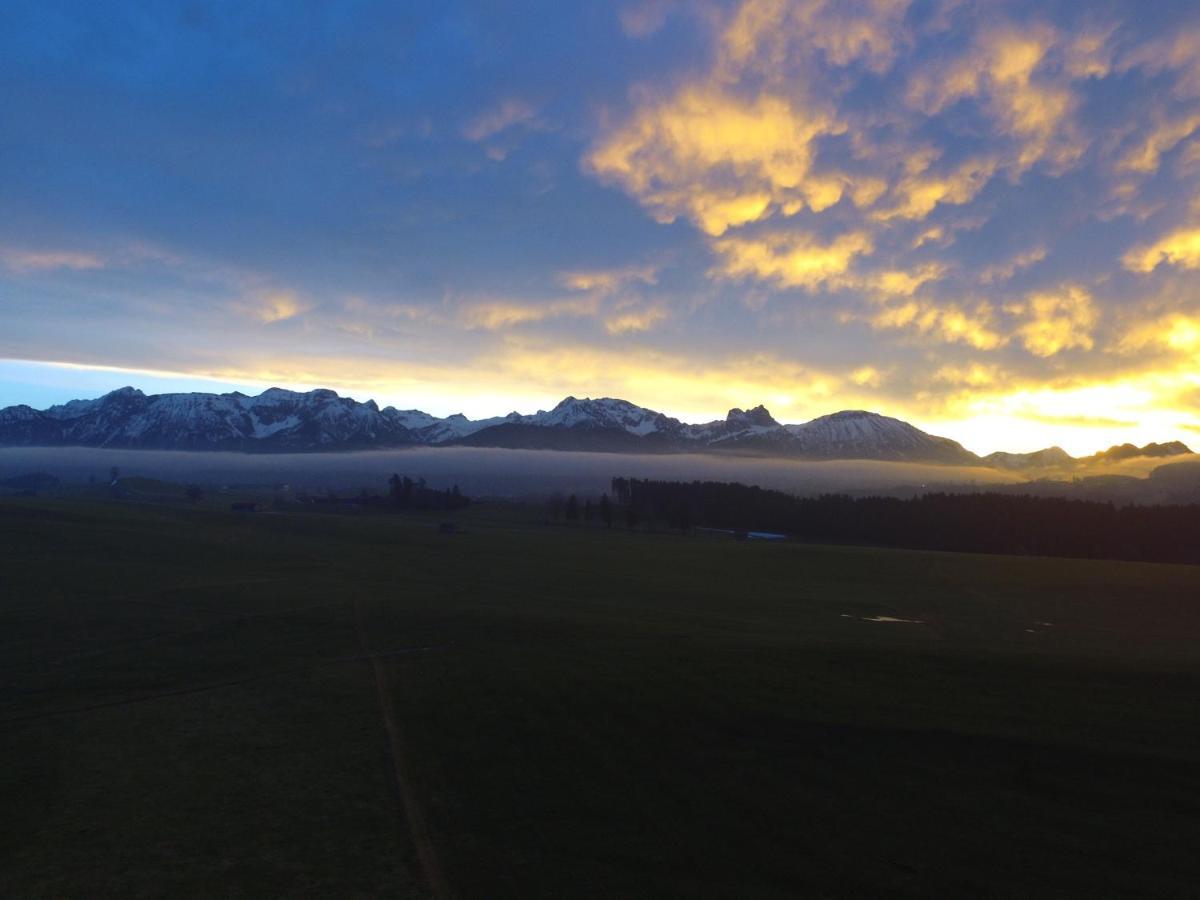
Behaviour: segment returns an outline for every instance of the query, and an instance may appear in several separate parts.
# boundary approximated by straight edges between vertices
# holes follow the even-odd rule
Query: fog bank
[[[114,465],[125,475],[139,475],[179,482],[209,485],[289,485],[295,490],[338,490],[383,489],[391,472],[424,479],[438,489],[456,484],[470,496],[513,498],[544,496],[555,491],[588,495],[606,491],[613,476],[663,479],[736,481],[803,494],[848,491],[906,492],[916,488],[1013,484],[1024,480],[1020,475],[984,468],[873,461],[806,461],[692,454],[647,455],[457,447],[300,454],[265,454],[70,448],[0,448],[0,479],[34,471],[49,472],[70,485],[105,479]]]

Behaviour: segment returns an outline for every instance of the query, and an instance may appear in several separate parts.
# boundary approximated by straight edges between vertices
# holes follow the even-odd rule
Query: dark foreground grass
[[[448,891],[460,897],[823,896],[1189,896],[1200,881],[1200,568],[766,544],[526,525],[501,510],[464,516],[465,534],[443,535],[421,517],[250,516],[148,507],[3,501],[0,516],[0,896],[425,896],[431,889],[397,785],[376,674],[361,644],[378,656],[407,781]]]

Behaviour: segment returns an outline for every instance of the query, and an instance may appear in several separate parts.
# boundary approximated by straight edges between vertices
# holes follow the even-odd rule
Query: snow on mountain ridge
[[[580,399],[569,396],[549,411],[539,410],[535,415],[522,417],[524,424],[546,427],[583,428],[616,428],[638,436],[644,436],[663,430],[682,427],[680,422],[663,414],[616,398]]]
[[[804,424],[784,426],[798,442],[801,452],[828,457],[905,459],[963,463],[977,462],[978,458],[953,440],[929,434],[902,420],[863,410],[846,410],[818,417]]]
[[[472,420],[461,414],[439,417],[414,409],[381,408],[373,401],[360,402],[327,389],[299,392],[272,387],[257,395],[192,393],[147,395],[129,386],[92,400],[74,400],[39,412],[23,405],[0,409],[0,446],[95,446],[168,449],[303,451],[468,443],[476,446],[537,447],[560,449],[672,452],[735,452],[817,459],[847,458],[978,464],[982,461],[953,440],[929,434],[902,420],[862,410],[843,410],[799,424],[779,424],[764,406],[731,409],[724,419],[694,425],[618,398],[565,398],[551,410]]]
[[[382,415],[419,436],[421,443],[442,443],[464,437],[486,428],[508,421],[521,418],[518,413],[511,413],[507,416],[475,420],[471,420],[461,413],[455,413],[443,418],[439,418],[419,410],[398,410],[393,407],[387,407],[382,410]]]

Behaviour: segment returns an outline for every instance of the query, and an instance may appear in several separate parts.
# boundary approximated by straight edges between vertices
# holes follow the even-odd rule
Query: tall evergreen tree
[[[611,528],[613,520],[613,515],[612,506],[607,493],[603,493],[600,500],[600,516],[606,527]]]

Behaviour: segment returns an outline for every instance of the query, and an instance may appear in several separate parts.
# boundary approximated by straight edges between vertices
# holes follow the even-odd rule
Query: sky
[[[0,8],[0,403],[42,406],[131,384],[148,391],[329,387],[361,400],[475,417],[550,407],[564,396],[616,396],[695,422],[761,403],[787,423],[851,407],[894,415],[983,452],[1059,446],[1080,454],[1125,441],[1200,440],[1200,5],[1189,2],[959,2],[955,0],[582,0],[578,2],[78,2],[7,0]]]

